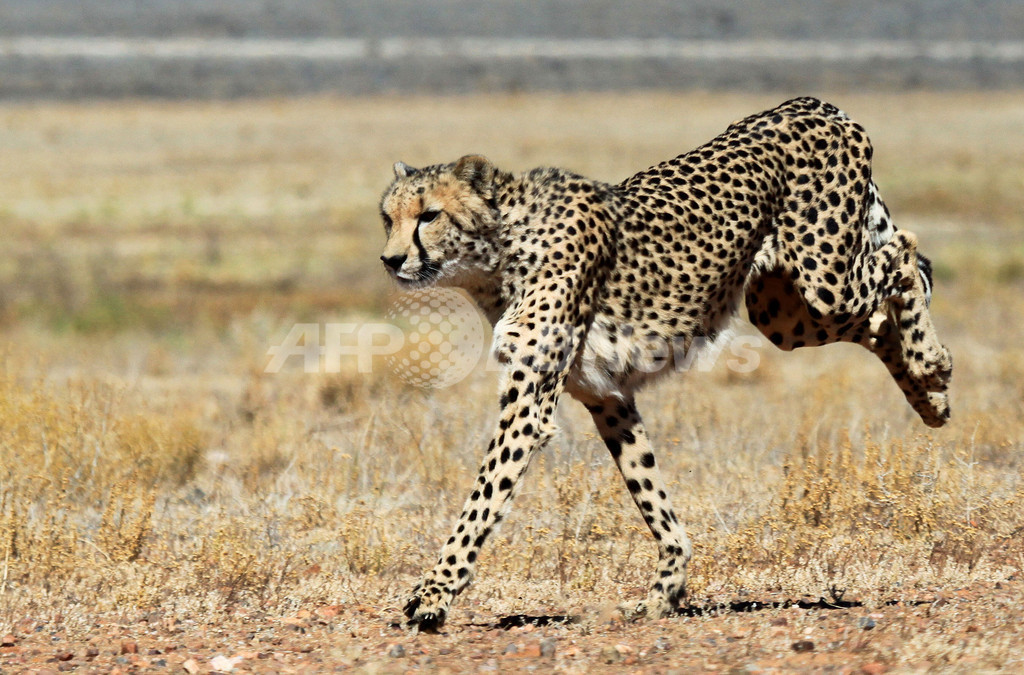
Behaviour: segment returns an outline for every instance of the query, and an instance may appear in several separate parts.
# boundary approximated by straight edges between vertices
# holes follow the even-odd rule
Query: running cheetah
[[[504,515],[532,457],[554,435],[553,415],[561,393],[567,392],[587,407],[660,551],[652,589],[637,610],[655,618],[673,614],[684,594],[691,544],[671,504],[634,399],[639,387],[666,373],[693,344],[715,339],[744,304],[754,326],[783,350],[845,341],[863,345],[880,358],[924,423],[935,428],[949,421],[947,390],[952,371],[951,355],[938,340],[929,312],[932,272],[912,233],[895,229],[871,175],[872,148],[864,129],[831,104],[802,97],[737,122],[709,143],[612,186],[555,168],[538,168],[520,176],[502,171],[479,155],[416,170],[400,162],[380,204],[387,240],[381,261],[401,287],[454,286],[467,290],[494,326],[493,353],[503,365],[498,425],[479,470],[477,482],[435,564],[412,591],[404,610],[411,626],[432,631],[442,626],[454,597],[470,582],[481,545]]]

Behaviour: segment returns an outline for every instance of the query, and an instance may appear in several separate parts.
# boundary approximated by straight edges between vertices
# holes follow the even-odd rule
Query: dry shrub
[[[6,358],[0,373],[0,560],[4,561],[4,576],[8,583],[55,583],[98,563],[130,563],[139,559],[151,531],[156,488],[165,485],[179,485],[193,478],[204,446],[203,434],[189,416],[183,414],[159,415],[130,411],[123,390],[98,382],[72,382],[63,389],[22,373]]]
[[[289,583],[296,571],[296,562],[303,558],[294,550],[285,551],[273,534],[273,517],[252,515],[248,517],[231,517],[220,520],[210,529],[203,528],[203,533],[190,556],[189,576],[184,590],[191,594],[202,595],[212,590],[217,591],[221,597],[219,604],[225,608],[245,599],[262,603],[281,585]]]
[[[14,490],[0,491],[0,558],[3,562],[1,590],[14,583],[36,584],[47,592],[54,590],[75,569],[80,548],[76,531],[72,524],[67,491],[62,487],[57,487],[39,504],[23,498]]]
[[[143,485],[187,482],[194,474],[204,446],[204,436],[191,416],[184,414],[159,415],[135,412],[125,403],[126,390],[96,381],[71,381],[64,387],[56,387],[38,378],[18,374],[6,359],[0,374],[0,474],[8,485],[37,486],[27,491],[41,493],[54,483],[66,480],[68,489],[77,496],[98,499],[112,485],[125,481],[136,481]]]
[[[392,560],[395,547],[394,542],[390,542],[382,533],[382,527],[378,526],[373,512],[367,509],[354,509],[340,519],[340,530],[331,538],[337,538],[342,548],[342,555],[349,571],[358,574],[380,574]]]
[[[114,429],[117,439],[115,461],[122,462],[131,468],[138,481],[144,484],[163,482],[174,484],[184,484],[193,478],[205,447],[204,435],[191,420],[180,418],[163,419],[141,414],[135,414],[117,420]]]
[[[152,528],[152,519],[156,493],[151,489],[140,489],[137,483],[120,483],[113,486],[104,509],[96,537],[96,545],[110,562],[135,562],[142,554],[143,546]]]
[[[976,474],[982,470],[967,450],[949,451],[926,439],[875,441],[868,434],[856,445],[845,430],[838,443],[813,442],[805,423],[797,446],[784,462],[782,483],[765,511],[732,534],[717,538],[708,548],[721,548],[716,552],[701,551],[700,573],[694,587],[697,595],[711,586],[710,577],[716,577],[722,588],[745,589],[753,576],[770,579],[778,592],[829,595],[846,588],[883,593],[887,590],[863,588],[862,579],[898,559],[901,573],[936,579],[945,575],[969,574],[984,560],[998,565],[996,552],[1011,532],[1018,495],[996,495],[991,492],[992,483]],[[801,572],[816,566],[816,588],[801,587]]]

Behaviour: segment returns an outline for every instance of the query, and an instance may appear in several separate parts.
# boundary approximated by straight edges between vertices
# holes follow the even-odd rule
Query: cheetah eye
[[[419,217],[419,224],[428,224],[434,221],[438,216],[440,212],[436,210],[427,210],[422,213]]]

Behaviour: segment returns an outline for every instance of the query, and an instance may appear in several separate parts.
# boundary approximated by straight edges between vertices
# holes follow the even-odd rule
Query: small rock
[[[152,665],[156,667],[166,667],[167,663],[166,659],[160,658],[162,659],[157,659],[153,661],[152,660],[151,666]]]
[[[120,654],[138,654],[138,646],[136,642],[130,640],[126,640],[121,642],[120,649]]]
[[[72,660],[74,657],[74,653],[70,651],[61,651],[56,654],[55,657],[58,661],[66,662]]]
[[[800,640],[792,643],[791,647],[794,651],[799,652],[809,652],[814,650],[815,646],[813,642],[809,640]]]
[[[888,669],[882,662],[871,662],[861,666],[861,672],[865,675],[883,675]]]
[[[654,648],[659,651],[668,651],[672,647],[671,643],[668,638],[662,636],[657,639],[654,644]]]
[[[864,617],[860,617],[857,622],[857,626],[864,630],[870,630],[876,627],[876,621],[868,615]]]
[[[241,657],[237,656],[229,658],[222,655],[217,655],[211,660],[210,665],[211,669],[217,672],[228,673],[234,670],[237,665],[243,660]]]
[[[0,639],[0,646],[4,647],[8,647],[15,646],[17,639],[13,634],[8,633],[4,635]]]
[[[158,611],[151,611],[144,614],[140,617],[140,621],[153,624],[161,622],[163,618],[163,614]]]
[[[602,661],[607,664],[617,663],[623,659],[619,652],[614,646],[609,645],[602,648],[600,655]]]
[[[306,632],[307,623],[305,619],[297,616],[293,617],[289,617],[282,619],[282,624],[285,629],[297,632],[304,633]]]
[[[539,645],[540,647],[540,655],[546,658],[550,658],[555,655],[557,647],[557,640],[553,637],[548,637],[541,640]]]
[[[399,658],[404,657],[406,654],[403,644],[395,643],[390,646],[387,652],[387,656],[394,658]]]
[[[340,614],[340,607],[337,605],[332,605],[330,606],[326,606],[320,607],[315,610],[316,615],[322,619],[327,620],[336,617]]]
[[[182,667],[185,671],[191,675],[195,675],[201,671],[201,667],[199,663],[194,659],[190,658],[183,663]]]
[[[601,654],[603,660],[607,663],[620,663],[625,662],[629,664],[630,660],[636,661],[633,657],[633,648],[624,644],[618,644],[604,647]]]
[[[89,646],[84,653],[84,658],[89,659],[95,658],[100,654],[99,649],[95,646]]]
[[[506,646],[502,654],[511,655],[516,654],[519,650],[517,646],[513,643]]]
[[[784,617],[777,617],[770,620],[770,625],[775,626],[788,626],[788,620]]]

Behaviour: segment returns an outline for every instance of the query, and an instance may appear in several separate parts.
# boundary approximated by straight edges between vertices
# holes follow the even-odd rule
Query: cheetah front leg
[[[553,434],[554,428],[552,417],[565,376],[564,369],[538,367],[531,356],[522,356],[507,367],[501,400],[502,409],[497,429],[480,467],[473,491],[466,501],[453,532],[442,548],[436,564],[414,589],[404,608],[410,628],[434,632],[444,623],[454,597],[467,586],[473,576],[479,551],[496,524],[501,521],[534,454],[546,444]]]
[[[653,584],[645,601],[637,607],[637,613],[657,618],[673,615],[685,594],[687,565],[692,555],[692,545],[669,500],[666,487],[656,462],[644,425],[633,400],[609,399],[599,404],[587,406],[604,441],[625,480],[629,492],[658,544],[659,559]]]

